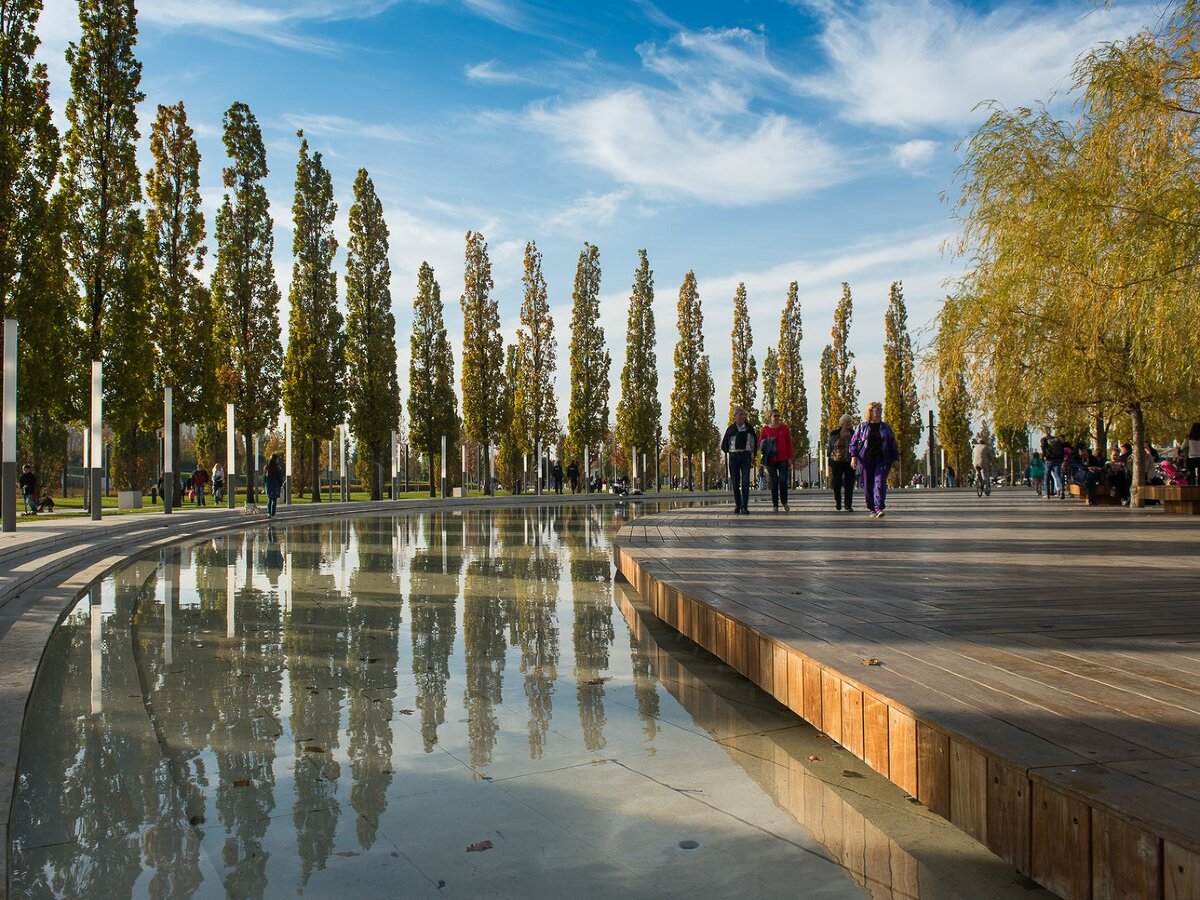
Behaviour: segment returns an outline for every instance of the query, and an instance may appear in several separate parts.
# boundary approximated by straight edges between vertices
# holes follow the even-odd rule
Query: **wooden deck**
[[[833,511],[831,497],[811,494],[793,500],[791,514],[774,514],[755,504],[751,517],[733,517],[731,508],[688,510],[645,517],[623,528],[617,540],[615,564],[662,619],[717,655],[895,783],[1046,887],[1067,898],[1200,898],[1200,606],[1197,522],[1153,509],[1083,508],[1066,500],[1037,501],[1029,491],[1012,490],[977,499],[973,492],[907,492],[895,497],[884,520]]]

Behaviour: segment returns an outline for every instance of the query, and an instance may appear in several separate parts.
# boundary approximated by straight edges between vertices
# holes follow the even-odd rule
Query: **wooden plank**
[[[949,736],[918,721],[916,747],[917,777],[917,798],[933,812],[945,818],[950,817],[950,777]]]
[[[918,788],[917,763],[917,729],[915,720],[911,717],[893,707],[889,707],[889,740],[888,744],[889,766],[889,778],[911,796],[916,797]]]
[[[987,824],[987,845],[990,850],[1026,875],[1030,873],[1030,851],[1031,784],[1026,774],[993,758],[988,758]]]
[[[789,653],[783,644],[772,643],[773,663],[773,685],[771,692],[777,700],[802,717],[803,713],[802,679],[799,673],[799,664],[796,665],[797,670],[794,681],[796,688],[795,696],[791,694],[793,679],[791,658],[796,654]]]
[[[863,692],[846,681],[842,681],[841,694],[841,710],[842,745],[857,757],[862,758],[864,754]]]
[[[1164,885],[1164,900],[1193,900],[1200,897],[1200,854],[1189,851],[1169,841],[1165,841],[1163,851]]]
[[[834,674],[827,670],[821,670],[821,687],[822,699],[823,731],[836,742],[841,743],[842,739],[841,705],[841,680]]]
[[[950,821],[975,840],[987,844],[987,807],[988,781],[987,758],[981,753],[956,741],[950,741]]]
[[[890,777],[889,768],[889,709],[886,703],[869,694],[863,694],[863,729],[864,759],[870,767],[885,777]]]
[[[1094,900],[1125,900],[1129,898],[1156,898],[1162,895],[1162,859],[1161,840],[1145,831],[1093,808],[1092,813],[1092,888]]]
[[[1090,810],[1087,804],[1043,784],[1034,783],[1033,787],[1031,835],[1032,846],[1030,875],[1036,881],[1067,900],[1088,900],[1091,896],[1091,849]]]
[[[804,718],[819,730],[823,730],[823,716],[821,682],[821,669],[806,658],[803,663]]]
[[[786,687],[784,693],[784,697],[787,707],[802,717],[807,719],[804,700],[803,661],[800,655],[794,652],[785,651]]]

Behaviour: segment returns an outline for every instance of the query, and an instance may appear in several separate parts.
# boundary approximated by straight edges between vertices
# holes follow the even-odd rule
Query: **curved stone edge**
[[[0,588],[0,623],[7,625],[0,634],[0,809],[5,810],[0,826],[0,900],[9,896],[11,867],[9,832],[27,708],[49,639],[62,620],[95,583],[138,557],[176,545],[271,524],[280,526],[337,518],[509,508],[535,505],[592,504],[687,501],[712,499],[711,493],[650,493],[631,498],[605,494],[564,494],[381,501],[283,506],[274,520],[239,509],[206,511],[178,510],[170,516],[152,513],[109,517],[95,523],[69,519],[55,520],[54,533],[0,546],[0,571],[15,575]]]
[[[1095,897],[1159,900],[1200,899],[1200,848],[1182,845],[1103,803],[1104,779],[1090,780],[1087,766],[1041,769],[1021,767],[835,668],[759,631],[670,583],[670,573],[657,573],[653,551],[630,545],[633,526],[647,523],[642,520],[624,526],[613,541],[613,565],[648,605],[656,617],[714,655],[909,794],[1027,876],[1067,900],[1090,900]]]

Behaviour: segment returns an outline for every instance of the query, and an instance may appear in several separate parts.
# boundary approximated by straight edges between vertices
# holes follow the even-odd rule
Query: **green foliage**
[[[611,358],[606,348],[604,332],[599,323],[599,295],[601,275],[598,248],[586,242],[579,258],[574,284],[571,326],[570,365],[571,388],[568,421],[568,455],[581,458],[585,448],[592,448],[592,453],[603,438],[609,421],[609,399]]]
[[[482,234],[468,231],[466,241],[464,291],[460,298],[464,332],[462,381],[463,425],[468,439],[489,448],[495,447],[501,435],[502,411],[502,387],[504,352],[497,300],[490,295],[494,286],[486,242]]]
[[[731,383],[729,416],[732,420],[734,408],[741,407],[745,409],[749,419],[757,430],[759,424],[756,397],[758,372],[756,362],[752,353],[753,337],[746,300],[746,290],[744,282],[739,282],[734,299],[733,329],[731,335]]]
[[[541,266],[542,257],[534,242],[528,242],[525,249],[523,284],[525,289],[518,332],[519,375],[516,388],[513,423],[525,453],[537,453],[538,448],[547,448],[557,440],[559,428],[554,388],[554,372],[556,364],[556,342],[547,294],[547,289]]]
[[[236,423],[243,436],[245,462],[243,469],[253,486],[252,435],[274,424],[280,411],[279,385],[282,363],[278,310],[280,295],[275,279],[272,259],[274,240],[268,200],[263,181],[269,172],[259,124],[247,105],[235,102],[224,115],[224,142],[231,164],[224,171],[225,195],[216,219],[217,261],[212,282],[216,341],[218,349],[218,381],[225,399],[235,403]]]
[[[506,347],[506,357],[502,397],[503,405],[502,417],[503,429],[497,453],[497,478],[511,491],[516,481],[522,477],[524,455],[519,434],[514,426],[516,386],[520,377],[520,360],[517,346],[513,344]]]
[[[354,187],[355,201],[350,210],[346,268],[347,304],[348,308],[346,350],[351,430],[360,449],[365,449],[374,473],[390,448],[391,432],[398,427],[401,405],[398,381],[394,315],[391,310],[390,269],[388,260],[389,236],[382,205],[366,170],[359,170]],[[372,499],[379,499],[378,486],[373,475],[370,481]]]
[[[811,448],[808,432],[808,405],[801,353],[803,330],[797,282],[793,281],[789,286],[788,294],[780,322],[778,371],[776,404],[780,411],[782,420],[790,426],[793,442],[793,461],[798,464],[809,456]]]
[[[645,249],[638,251],[640,262],[634,277],[627,320],[626,358],[621,377],[621,396],[617,407],[615,441],[623,447],[651,447],[659,433],[662,413],[658,392],[655,321],[653,312],[654,292],[653,273],[649,266]]]
[[[768,421],[771,410],[778,408],[778,386],[780,369],[779,362],[779,356],[774,347],[768,347],[764,359],[762,371],[762,404],[760,410],[760,421]]]
[[[916,468],[915,450],[923,430],[920,407],[916,383],[915,362],[907,325],[907,314],[902,289],[902,283],[897,281],[890,285],[889,305],[885,314],[884,377],[885,398],[884,403],[884,416],[894,431],[900,453],[899,465],[895,471],[896,484],[905,484],[905,473],[913,473]]]
[[[418,292],[414,299],[410,357],[408,415],[410,444],[431,460],[440,455],[442,436],[448,436],[448,449],[455,445],[460,428],[456,396],[454,390],[454,361],[445,326],[440,288],[428,263],[423,262],[418,273]],[[431,482],[429,494],[434,495],[435,489]]]
[[[823,349],[820,361],[820,373],[821,385],[819,437],[823,438],[825,434],[831,432],[838,423],[831,417],[831,394],[833,374],[833,351],[832,346],[827,344]]]
[[[671,440],[689,456],[712,447],[715,428],[714,386],[708,356],[704,351],[703,326],[701,303],[694,272],[688,271],[679,292],[677,324],[679,336],[674,353],[674,385],[671,397],[671,412],[669,425]]]
[[[971,461],[971,419],[972,405],[964,372],[961,368],[947,364],[938,368],[938,413],[937,430],[938,440],[945,451],[947,463],[952,464],[960,484]]]
[[[859,416],[859,395],[856,383],[856,368],[853,364],[854,354],[848,347],[849,333],[852,317],[853,302],[849,285],[843,281],[842,295],[835,310],[834,322],[831,332],[832,337],[828,389],[829,407],[826,420],[833,424],[845,413],[855,418]]]

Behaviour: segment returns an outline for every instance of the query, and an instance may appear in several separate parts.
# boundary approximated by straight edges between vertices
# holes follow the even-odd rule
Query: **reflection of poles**
[[[175,474],[173,470],[173,454],[174,450],[173,431],[173,389],[170,385],[164,388],[163,468],[162,481],[162,496],[165,514],[169,514],[173,511]]]
[[[227,443],[226,484],[227,508],[233,509],[235,505],[236,485],[236,457],[235,434],[235,404],[227,403],[226,411],[227,415]]]
[[[173,620],[175,589],[175,579],[178,573],[178,568],[169,561],[165,561],[163,574],[164,586],[163,627],[164,665],[170,667],[173,663]],[[165,551],[165,559],[169,560],[174,551]]]
[[[103,458],[102,409],[103,401],[102,382],[103,380],[101,360],[92,360],[90,457],[91,473],[90,495],[91,501],[91,520],[101,521],[101,485],[102,473],[100,467]]]
[[[2,509],[3,532],[16,532],[17,459],[16,454],[17,432],[17,342],[18,324],[16,319],[6,318],[4,322],[3,373],[3,460],[1,477],[3,481],[0,505]]]
[[[226,608],[226,633],[228,638],[234,637],[236,632],[236,610],[235,606],[236,590],[236,557],[232,550],[232,538],[226,538],[227,583],[226,588],[227,593]]]
[[[91,677],[90,710],[91,714],[100,714],[103,710],[102,694],[103,682],[102,603],[101,588],[97,585],[91,588],[89,612],[90,640],[90,671]]]

